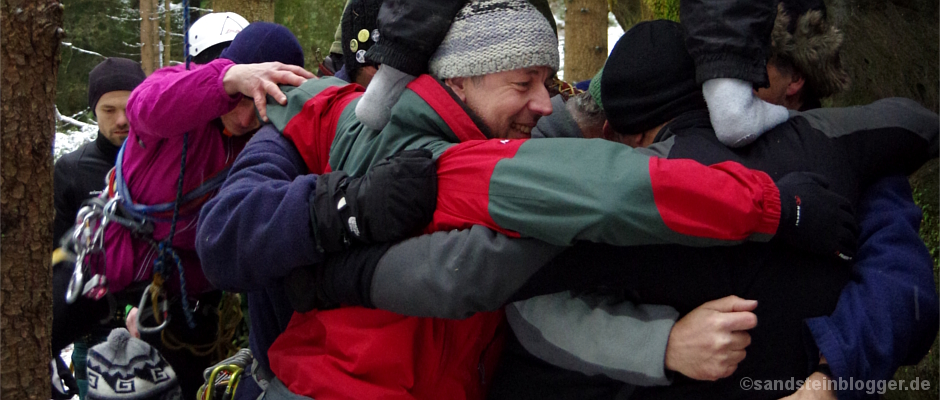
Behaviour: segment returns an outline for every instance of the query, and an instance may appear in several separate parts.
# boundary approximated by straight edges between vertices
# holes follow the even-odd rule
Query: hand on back
[[[665,364],[666,368],[680,373],[693,379],[711,381],[730,376],[745,357],[746,353],[745,349],[752,341],[747,331],[757,325],[757,316],[751,312],[757,307],[757,301],[742,299],[736,296],[729,296],[708,302],[698,307],[682,318],[672,328],[667,346]]]

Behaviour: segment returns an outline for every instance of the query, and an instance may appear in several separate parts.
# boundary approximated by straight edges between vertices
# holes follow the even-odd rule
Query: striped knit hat
[[[439,79],[477,76],[535,66],[547,66],[556,72],[559,63],[558,42],[550,24],[542,14],[525,0],[472,0],[458,12],[446,36],[429,63],[430,74]]]
[[[126,399],[149,400],[181,400],[181,390],[175,372],[158,351],[142,340],[132,337],[125,328],[116,328],[109,335],[107,341],[91,348],[88,352],[88,387],[87,400],[113,400]]]

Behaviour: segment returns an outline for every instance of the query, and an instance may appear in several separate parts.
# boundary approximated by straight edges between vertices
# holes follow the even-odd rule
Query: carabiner
[[[204,394],[204,399],[214,399],[214,392],[217,382],[222,380],[219,376],[222,371],[229,375],[228,382],[226,385],[226,389],[223,393],[222,399],[231,399],[240,381],[240,378],[244,370],[241,366],[234,364],[217,365],[213,368],[206,381],[206,390]]]
[[[82,266],[85,254],[83,250],[78,256],[76,260],[74,269],[66,293],[66,304],[73,304],[81,294],[83,288],[84,279],[82,270]]]
[[[153,327],[147,327],[142,324],[142,317],[147,313],[152,313],[149,308],[146,307],[147,300],[150,296],[150,290],[153,285],[152,283],[145,288],[138,306],[137,321],[138,331],[142,334],[156,333],[162,331],[167,325],[170,319],[170,315],[167,313],[168,305],[166,298],[161,301],[161,310],[165,315],[165,320],[160,325]]]

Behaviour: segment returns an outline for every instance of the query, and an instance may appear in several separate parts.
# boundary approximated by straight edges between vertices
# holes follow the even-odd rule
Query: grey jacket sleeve
[[[432,233],[409,239],[391,247],[379,261],[372,280],[371,299],[376,308],[411,316],[449,318],[466,318],[477,312],[491,311],[503,306],[513,294],[540,268],[565,248],[532,239],[516,239],[505,236],[482,226],[474,226],[467,230]]]
[[[884,135],[905,133],[923,140],[926,144],[925,146],[931,157],[938,157],[938,134],[940,134],[940,117],[913,100],[905,98],[884,98],[867,105],[841,108],[822,108],[802,112],[790,111],[790,117],[803,116],[812,127],[832,138],[837,138],[852,134],[857,135],[861,133],[871,132],[880,133]]]
[[[851,165],[859,176],[869,179],[898,174],[908,175],[914,172],[924,163],[940,154],[938,139],[940,135],[940,117],[935,113],[925,108],[913,100],[902,98],[889,98],[879,100],[867,105],[854,107],[817,109],[804,112],[791,112],[791,119],[797,121],[798,127],[802,116],[810,127],[833,139],[848,154]]]
[[[610,297],[592,296],[573,297],[569,291],[555,294],[536,297],[507,306],[506,311],[509,323],[521,344],[533,355],[556,366],[590,375],[601,374],[630,384],[642,386],[667,385],[671,382],[664,368],[666,347],[671,330],[678,317],[678,312],[672,307],[660,305],[635,305],[629,302],[612,302]]]

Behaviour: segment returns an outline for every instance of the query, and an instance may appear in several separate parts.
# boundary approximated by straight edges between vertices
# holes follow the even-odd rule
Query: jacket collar
[[[102,155],[113,162],[116,160],[118,152],[120,147],[113,144],[99,131],[95,140],[95,144],[96,148],[100,151]]]
[[[691,128],[701,128],[712,129],[711,123],[707,109],[700,109],[687,112],[680,115],[667,124],[659,131],[654,139],[654,143],[665,141],[674,136],[676,131],[682,131]]]

